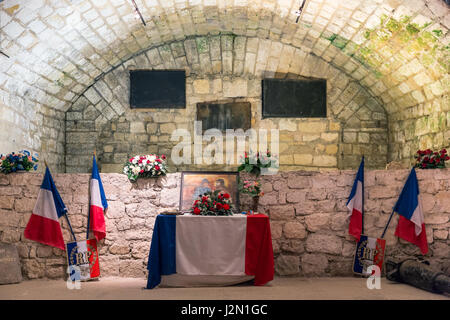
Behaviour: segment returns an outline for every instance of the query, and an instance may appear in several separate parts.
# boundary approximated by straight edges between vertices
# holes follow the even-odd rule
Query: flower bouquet
[[[450,158],[447,154],[447,150],[443,149],[439,152],[434,152],[430,149],[425,150],[418,150],[416,156],[415,154],[416,162],[415,167],[424,169],[437,168],[445,168],[445,161],[449,160]]]
[[[270,168],[276,160],[274,156],[268,150],[265,155],[261,155],[259,152],[255,154],[251,152],[249,153],[245,152],[244,159],[241,159],[242,163],[238,168],[239,172],[244,170],[248,173],[254,174],[258,177],[261,173],[261,168]]]
[[[147,177],[157,177],[166,175],[167,169],[166,157],[164,154],[160,156],[153,154],[142,156],[138,155],[131,158],[126,162],[124,166],[123,173],[127,175],[129,180],[133,182],[137,181],[138,178]]]
[[[264,195],[264,192],[262,192],[261,187],[261,183],[258,181],[252,181],[244,180],[243,182],[239,181],[239,185],[238,186],[240,193],[247,194],[252,197],[253,201],[252,210],[257,212],[258,208],[259,198]]]
[[[34,154],[34,156],[31,156],[30,152],[26,150],[22,150],[17,153],[12,152],[12,153],[5,155],[0,155],[0,172],[7,174],[12,172],[23,171],[29,171],[32,169],[36,170],[38,166],[37,164],[38,160],[39,162],[37,153]]]
[[[195,215],[208,215],[223,216],[232,215],[232,205],[229,193],[224,193],[218,190],[214,191],[207,192],[200,196],[194,201],[192,209],[192,213]]]

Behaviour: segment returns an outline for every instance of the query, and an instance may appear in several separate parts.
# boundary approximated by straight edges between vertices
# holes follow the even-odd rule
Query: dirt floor
[[[227,287],[177,288],[156,288],[152,290],[145,290],[146,279],[124,278],[102,278],[98,281],[80,282],[81,289],[68,289],[65,280],[37,280],[25,281],[19,284],[5,285],[0,285],[0,300],[25,299],[29,300],[66,299],[84,299],[95,300],[100,299],[139,300],[143,299],[154,300],[244,300],[248,299],[267,300],[389,300],[397,299],[402,300],[450,300],[449,296],[431,293],[408,285],[391,282],[382,277],[380,289],[367,289],[367,279],[360,278],[287,278],[276,277],[273,281],[263,287],[256,287],[249,284],[243,284]]]

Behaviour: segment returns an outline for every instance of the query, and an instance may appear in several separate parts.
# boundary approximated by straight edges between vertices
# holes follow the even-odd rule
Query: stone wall
[[[44,158],[52,168],[58,172],[63,172],[65,168],[64,162],[65,142],[65,112],[53,108],[59,103],[65,104],[66,102],[49,97],[45,104],[36,101],[34,95],[39,94],[39,90],[35,88],[31,89],[24,85],[22,81],[17,81],[12,78],[5,84],[4,89],[0,84],[0,154],[5,154],[13,152],[17,152],[24,149],[33,153],[37,152],[42,163]],[[42,172],[44,167],[42,164],[38,170]],[[22,98],[23,93],[20,91],[27,91],[24,98]]]
[[[196,103],[229,100],[251,102],[252,119],[251,124],[254,129],[279,129],[280,144],[279,155],[281,170],[288,170],[328,168],[352,168],[357,166],[363,153],[366,157],[368,165],[374,168],[384,168],[387,161],[387,117],[383,106],[359,84],[324,60],[293,46],[277,41],[226,34],[216,36],[192,37],[151,48],[137,55],[101,77],[75,101],[66,114],[66,172],[89,172],[89,165],[93,150],[97,150],[102,172],[121,172],[124,161],[134,155],[154,152],[168,154],[170,163],[171,148],[178,142],[171,141],[172,130],[187,129],[193,138],[193,123],[196,118]],[[279,78],[298,79],[310,77],[327,79],[327,117],[318,119],[306,118],[277,118],[261,119],[261,79],[266,78]],[[129,104],[129,69],[186,69],[186,109],[155,109],[131,110]],[[183,165],[178,169],[198,169],[206,166]]]
[[[296,171],[261,177],[265,194],[261,199],[260,210],[270,216],[276,270],[277,275],[316,276],[350,276],[355,243],[347,234],[347,211],[345,205],[354,179],[355,171],[332,171],[328,172]],[[180,187],[180,174],[176,172],[158,180],[144,179],[132,184],[122,174],[101,174],[109,206],[106,216],[107,237],[99,245],[102,276],[145,277],[147,260],[155,218],[158,213],[178,206]],[[42,177],[41,174],[20,173],[0,176],[0,241],[15,244],[19,250],[24,278],[61,278],[65,275],[66,259],[63,251],[24,239],[23,232],[35,203]],[[430,251],[426,256],[435,268],[450,272],[450,169],[417,170]],[[366,233],[371,236],[380,236],[408,174],[408,170],[366,170],[365,181],[366,192],[365,207],[366,211],[365,222]],[[88,203],[88,174],[54,174],[54,180],[69,211],[69,216],[77,238],[84,239],[86,230]],[[402,258],[419,255],[418,248],[395,237],[394,231],[398,221],[395,216],[386,235],[388,257]],[[70,240],[66,222],[61,218],[64,240]],[[243,207],[248,206],[250,199],[242,197]]]

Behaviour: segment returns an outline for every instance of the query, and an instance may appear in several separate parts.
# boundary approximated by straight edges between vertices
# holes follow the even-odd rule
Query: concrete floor
[[[64,280],[37,280],[25,281],[19,284],[5,285],[0,285],[0,300],[25,299],[29,300],[66,299],[80,299],[99,300],[103,299],[136,300],[146,299],[151,300],[248,300],[336,300],[390,300],[394,299],[405,300],[437,300],[442,299],[450,301],[450,297],[431,293],[403,284],[394,283],[382,278],[380,290],[375,289],[369,290],[366,285],[366,278],[284,278],[276,277],[272,282],[261,288],[246,284],[227,287],[179,288],[158,288],[151,290],[143,289],[146,284],[146,279],[122,278],[102,278],[98,281],[82,282],[80,289],[69,290]]]

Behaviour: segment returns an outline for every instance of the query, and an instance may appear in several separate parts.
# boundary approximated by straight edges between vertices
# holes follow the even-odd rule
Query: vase
[[[256,196],[252,198],[252,211],[256,212],[258,211],[259,197],[260,196]]]

